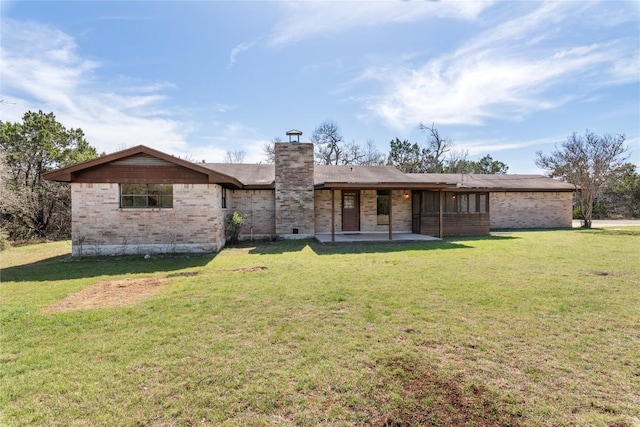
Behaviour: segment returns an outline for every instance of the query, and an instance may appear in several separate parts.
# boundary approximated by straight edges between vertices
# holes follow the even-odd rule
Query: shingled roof
[[[574,185],[541,175],[519,175],[509,174],[503,175],[481,174],[420,174],[416,173],[406,174],[391,166],[314,165],[314,184],[317,189],[328,188],[398,188],[409,189],[432,188],[481,189],[492,191],[572,191],[576,189]],[[216,172],[232,177],[241,182],[244,188],[252,189],[270,189],[275,187],[275,166],[271,164],[245,164],[209,163],[203,165]]]
[[[202,165],[212,170],[234,178],[242,183],[243,187],[251,189],[270,188],[274,188],[275,176],[275,166],[272,164],[255,164],[211,163],[206,163]]]
[[[429,184],[439,182],[443,180],[456,183],[458,188],[479,189],[485,189],[493,191],[575,191],[575,185],[547,177],[543,175],[535,175],[531,174],[525,175],[506,174],[502,175],[498,174],[416,174],[407,174],[411,179],[418,183]]]
[[[478,174],[406,174],[391,166],[314,165],[314,184],[316,189],[365,188],[392,189],[483,189],[489,191],[572,191],[576,189],[574,185],[540,175],[500,175]],[[74,182],[76,175],[86,170],[125,161],[133,166],[138,160],[148,166],[158,159],[163,162],[177,165],[200,173],[206,176],[208,182],[227,185],[237,188],[254,189],[275,189],[275,165],[268,164],[192,163],[144,146],[137,146],[122,151],[50,172],[43,176],[48,180]]]
[[[357,186],[360,187],[411,188],[415,188],[420,185],[424,186],[424,184],[413,180],[409,175],[402,172],[392,166],[348,166],[326,165],[316,165],[314,169],[314,182],[316,188],[345,188]],[[429,186],[455,186],[455,181],[448,181],[445,179],[434,179]]]

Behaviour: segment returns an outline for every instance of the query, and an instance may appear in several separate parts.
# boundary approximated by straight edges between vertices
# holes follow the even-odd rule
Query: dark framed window
[[[444,192],[444,199],[443,212],[454,213],[484,213],[488,212],[488,193],[482,192],[464,193],[466,192]],[[422,195],[422,212],[427,213],[435,213],[439,212],[440,198],[440,192],[426,191]]]
[[[120,184],[120,208],[173,208],[173,184]]]
[[[222,187],[221,194],[221,208],[227,208],[227,189],[224,187]]]
[[[445,192],[445,212],[470,213],[486,213],[488,206],[487,199],[488,201],[488,193],[469,193]]]
[[[391,202],[390,194],[390,190],[377,190],[377,225],[389,225],[389,206]]]

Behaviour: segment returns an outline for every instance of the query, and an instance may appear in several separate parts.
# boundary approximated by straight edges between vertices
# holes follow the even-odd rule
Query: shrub
[[[236,211],[235,211],[227,217],[227,223],[226,232],[227,240],[229,244],[236,244],[238,241],[241,227],[244,223],[244,219],[242,215]]]
[[[0,229],[0,251],[2,251],[6,249],[9,249],[10,245],[10,241],[8,235],[4,229]]]

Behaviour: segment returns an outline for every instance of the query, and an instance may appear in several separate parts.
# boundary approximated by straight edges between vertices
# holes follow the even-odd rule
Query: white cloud
[[[204,160],[208,163],[224,163],[227,150],[237,149],[247,152],[243,163],[257,163],[266,161],[263,151],[263,147],[271,141],[259,136],[256,130],[241,123],[237,122],[226,123],[216,122],[212,122],[211,127],[207,133],[208,137],[205,138],[206,143],[192,146],[188,155],[198,161]]]
[[[481,156],[486,155],[489,151],[494,154],[501,151],[512,150],[519,150],[530,147],[539,147],[564,141],[567,135],[559,136],[554,136],[529,140],[521,141],[506,140],[502,138],[498,139],[466,140],[456,141],[456,149],[468,150],[469,156]]]
[[[372,27],[387,24],[418,21],[427,17],[442,18],[450,18],[468,20],[473,19],[487,7],[491,5],[491,1],[435,1],[413,2],[387,1],[328,1],[324,2],[288,2],[283,4],[284,13],[280,21],[274,28],[268,40],[268,45],[275,47],[317,36],[332,34],[363,27]]]
[[[163,91],[173,87],[172,83],[162,82],[149,83],[137,81],[123,77],[119,78],[117,92],[96,78],[95,71],[99,69],[100,63],[80,56],[73,38],[55,28],[33,22],[21,22],[5,19],[2,23],[2,44],[0,53],[2,86],[2,98],[5,102],[1,107],[2,120],[19,121],[26,110],[41,110],[54,113],[59,121],[69,128],[82,128],[89,142],[100,151],[110,152],[122,147],[143,144],[178,154],[185,151],[186,145],[185,139],[193,124],[174,118],[175,110],[169,110],[163,107],[166,96]]]
[[[237,56],[241,53],[249,50],[254,47],[257,41],[253,41],[251,42],[247,42],[241,43],[234,47],[231,52],[229,62],[227,66],[228,69],[232,67],[236,61],[237,60]]]
[[[627,40],[616,40],[604,43],[582,44],[558,37],[550,43],[533,46],[528,43],[545,30],[549,24],[560,25],[576,12],[575,8],[555,3],[543,5],[527,15],[516,18],[483,33],[466,43],[453,53],[432,59],[419,68],[367,69],[357,80],[376,80],[383,84],[385,91],[381,96],[371,97],[366,103],[366,107],[374,116],[382,119],[395,130],[405,130],[423,121],[445,124],[481,125],[489,118],[519,120],[534,112],[555,108],[583,94],[559,88],[563,84],[581,81],[585,87],[592,89],[612,84],[638,81],[637,66],[634,74],[632,64],[637,64],[638,53]],[[542,43],[543,36],[536,43]]]

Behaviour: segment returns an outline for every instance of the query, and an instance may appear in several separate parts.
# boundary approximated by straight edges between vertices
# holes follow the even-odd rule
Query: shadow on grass
[[[314,239],[286,240],[271,242],[262,242],[250,246],[249,253],[262,255],[271,254],[280,254],[298,252],[308,248],[318,255],[352,254],[357,253],[384,253],[408,251],[445,250],[471,248],[472,246],[462,243],[486,240],[494,241],[518,239],[518,237],[510,236],[474,236],[468,237],[447,238],[441,241],[406,241],[402,242],[394,241],[350,242],[328,243],[320,243]]]
[[[142,255],[75,258],[65,255],[48,258],[33,263],[10,267],[2,270],[2,282],[45,281],[68,280],[101,276],[112,276],[130,274],[168,272],[207,265],[217,254],[208,254],[177,254],[157,255],[145,260]]]

